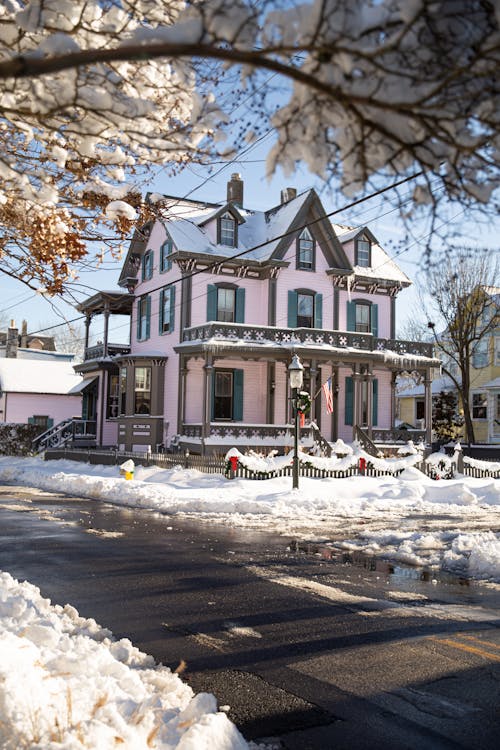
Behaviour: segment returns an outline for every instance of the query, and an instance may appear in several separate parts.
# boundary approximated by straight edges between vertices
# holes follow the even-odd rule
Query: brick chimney
[[[15,321],[11,319],[10,325],[7,330],[6,346],[6,350],[5,354],[6,358],[17,358],[18,342],[18,330],[15,325]]]
[[[297,189],[293,187],[287,187],[281,190],[281,205],[295,198],[297,194]]]
[[[21,340],[20,344],[21,348],[27,348],[27,321],[23,319],[22,323],[21,334]]]
[[[240,174],[238,173],[233,173],[231,176],[231,180],[227,184],[227,203],[232,202],[236,206],[242,209],[243,205],[243,192],[244,184]]]

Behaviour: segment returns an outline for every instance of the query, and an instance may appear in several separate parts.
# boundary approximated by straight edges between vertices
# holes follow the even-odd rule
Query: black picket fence
[[[120,465],[131,458],[135,465],[159,467],[169,469],[179,466],[186,469],[194,469],[206,473],[220,473],[231,479],[238,478],[262,480],[285,476],[292,476],[292,466],[290,465],[271,471],[255,471],[238,462],[234,471],[224,457],[214,456],[203,456],[186,453],[169,454],[163,453],[138,453],[113,450],[77,449],[63,449],[50,449],[45,452],[45,460],[65,459],[89,463],[95,465]],[[381,477],[390,475],[399,476],[404,469],[393,471],[380,469],[367,465],[362,468],[359,463],[344,470],[336,470],[322,469],[300,461],[299,466],[299,475],[303,477],[316,478],[345,478],[355,476]],[[500,470],[486,470],[470,466],[465,463],[463,467],[463,474],[475,478],[500,478]],[[449,478],[446,472],[441,471],[431,464],[420,462],[414,466],[431,478]],[[456,463],[452,462],[450,475],[455,475],[457,471]]]

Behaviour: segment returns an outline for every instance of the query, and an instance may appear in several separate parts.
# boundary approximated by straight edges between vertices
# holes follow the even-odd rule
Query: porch
[[[319,443],[323,449],[339,438],[351,442],[360,426],[368,441],[381,446],[399,446],[409,441],[431,443],[431,382],[440,362],[434,358],[432,343],[379,338],[367,333],[305,328],[288,328],[211,322],[185,329],[181,343],[174,348],[180,357],[179,415],[177,429],[180,446],[196,453],[220,451],[232,445],[254,448],[274,448],[282,452],[292,445],[292,404],[287,369],[294,353],[298,355],[304,367],[304,389],[309,394],[311,402],[308,424],[301,431],[301,441],[305,449]],[[425,393],[425,430],[397,430],[395,386],[397,374],[412,371],[423,382]],[[239,408],[230,413],[217,414],[217,380],[232,370],[240,398]],[[325,414],[320,387],[331,377],[333,396],[333,415]]]

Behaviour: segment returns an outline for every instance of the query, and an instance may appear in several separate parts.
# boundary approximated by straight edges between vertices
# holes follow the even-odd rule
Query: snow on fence
[[[292,475],[291,456],[280,456],[271,461],[253,456],[247,457],[235,451],[238,460],[231,465],[229,457],[232,451],[228,452],[225,457],[215,456],[202,456],[190,454],[140,453],[111,450],[79,449],[61,449],[49,449],[45,453],[45,460],[63,459],[86,462],[95,465],[119,465],[128,459],[132,459],[136,465],[161,467],[167,469],[179,466],[186,469],[195,469],[204,473],[215,473],[224,474],[228,477],[261,480]],[[364,476],[377,477],[390,475],[399,476],[410,464],[431,478],[438,479],[452,478],[457,472],[457,462],[452,458],[443,454],[433,454],[435,461],[428,462],[415,455],[411,461],[383,459],[373,457],[363,452],[361,456],[349,454],[337,462],[337,468],[330,468],[326,460],[300,453],[299,470],[300,476],[314,478],[344,478],[354,476]],[[491,478],[500,479],[500,462],[479,461],[463,456],[463,475],[477,478]]]

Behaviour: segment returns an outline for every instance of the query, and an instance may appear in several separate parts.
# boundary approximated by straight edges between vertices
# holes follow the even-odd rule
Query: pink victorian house
[[[426,386],[426,429],[409,437],[430,439],[431,383],[434,368],[439,366],[429,343],[400,341],[395,338],[395,303],[398,292],[411,283],[366,227],[351,228],[332,224],[314,189],[301,194],[290,188],[282,191],[281,203],[264,212],[243,208],[243,180],[235,173],[228,184],[226,203],[212,204],[165,196],[154,196],[159,218],[136,231],[118,283],[123,291],[99,293],[79,306],[87,319],[87,332],[94,315],[104,314],[104,344],[87,348],[84,362],[76,368],[85,377],[83,417],[97,419],[96,443],[134,451],[176,446],[198,453],[221,453],[231,446],[284,449],[291,444],[291,408],[288,367],[295,353],[304,367],[304,386],[312,401],[301,436],[306,443],[318,441],[324,446],[340,437],[347,442],[360,433],[375,442],[391,443],[396,437],[395,381],[399,372],[418,372]],[[131,316],[130,348],[108,343],[108,318],[113,312]],[[327,413],[321,387],[331,378],[334,413]]]

